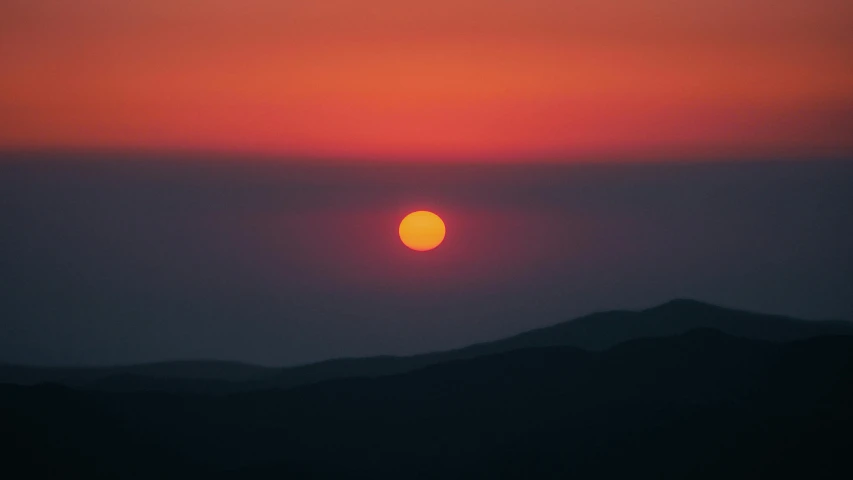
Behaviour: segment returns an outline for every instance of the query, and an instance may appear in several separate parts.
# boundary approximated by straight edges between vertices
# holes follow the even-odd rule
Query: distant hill
[[[527,332],[495,342],[475,345],[460,350],[460,352],[476,352],[502,351],[525,347],[567,345],[590,350],[601,350],[631,339],[674,335],[701,328],[714,329],[730,335],[748,338],[782,342],[822,335],[853,334],[853,323],[844,321],[812,321],[725,308],[694,300],[677,299],[653,308],[640,311],[612,311],[596,313],[551,326]]]
[[[525,348],[432,365],[406,373],[375,378],[337,379],[284,390],[265,390],[223,395],[209,395],[143,392],[123,393],[76,390],[56,385],[0,386],[0,424],[5,425],[0,447],[4,469],[67,478],[205,478],[228,479],[279,478],[442,478],[446,479],[501,478],[630,478],[655,479],[852,478],[853,466],[849,461],[849,433],[853,427],[853,336],[825,336],[781,343],[730,336],[717,330],[699,329],[670,337],[633,339],[600,352],[562,346]]]
[[[844,321],[812,321],[724,308],[693,300],[674,300],[659,306],[641,311],[613,311],[596,313],[551,326],[526,332],[498,341],[476,344],[455,350],[404,357],[381,356],[377,357],[331,360],[308,365],[281,369],[263,382],[270,387],[288,387],[335,378],[362,376],[378,376],[404,372],[433,364],[535,347],[569,346],[587,350],[603,350],[628,340],[676,335],[696,329],[714,329],[729,335],[753,339],[782,342],[824,335],[853,335],[853,323]]]
[[[767,341],[784,342],[824,335],[853,335],[853,323],[844,321],[812,321],[725,308],[693,300],[679,299],[643,311],[612,311],[596,313],[547,327],[526,332],[504,339],[448,351],[403,357],[385,356],[337,359],[288,368],[269,368],[231,362],[173,362],[110,368],[52,368],[0,366],[0,382],[30,385],[47,382],[114,391],[154,390],[184,392],[219,393],[274,388],[287,388],[335,378],[380,376],[406,372],[428,365],[533,347],[569,346],[587,350],[602,350],[632,339],[677,335],[695,329],[712,329],[734,336]]]

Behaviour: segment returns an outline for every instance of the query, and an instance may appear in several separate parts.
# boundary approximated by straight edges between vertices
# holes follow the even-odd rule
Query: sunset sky
[[[32,364],[114,364],[188,358],[218,358],[284,365],[348,356],[421,353],[492,340],[596,311],[646,308],[682,296],[725,306],[813,319],[853,317],[853,0],[0,0],[0,362]],[[428,252],[406,248],[399,225],[408,214],[422,210],[438,214],[445,227],[440,245]]]
[[[435,0],[416,2],[392,0],[5,0],[0,8],[0,149],[129,149],[264,153],[283,156],[383,159],[520,159],[637,158],[696,159],[845,157],[853,152],[853,4],[847,0],[526,0]]]

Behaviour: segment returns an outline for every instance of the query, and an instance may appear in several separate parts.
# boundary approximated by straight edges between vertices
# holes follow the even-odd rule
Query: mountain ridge
[[[729,335],[760,340],[783,342],[823,335],[853,335],[853,323],[837,320],[804,320],[786,316],[757,313],[723,307],[693,299],[677,298],[659,305],[638,311],[616,310],[597,312],[493,341],[479,343],[456,349],[408,356],[380,356],[331,359],[309,364],[280,368],[259,366],[246,363],[221,361],[180,361],[158,362],[120,367],[35,367],[0,365],[0,382],[29,385],[50,382],[73,386],[110,390],[158,390],[212,393],[270,388],[287,388],[342,377],[382,376],[407,372],[424,366],[525,348],[571,346],[585,350],[600,351],[633,339],[678,335],[694,329],[709,328]]]
[[[165,392],[104,392],[53,385],[0,385],[0,421],[7,429],[4,465],[33,473],[48,470],[77,477],[130,478],[337,478],[565,478],[570,473],[579,478],[848,478],[851,470],[845,439],[853,424],[853,339],[850,335],[814,337],[782,343],[737,337],[710,329],[696,329],[677,336],[634,339],[599,352],[564,346],[526,348],[432,365],[409,372],[375,378],[341,378],[285,389],[261,390],[221,395],[189,395]]]

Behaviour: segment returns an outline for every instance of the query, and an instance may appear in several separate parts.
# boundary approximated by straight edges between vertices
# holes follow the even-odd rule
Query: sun
[[[427,251],[436,248],[444,239],[446,232],[445,224],[439,216],[429,211],[416,211],[407,215],[401,222],[399,228],[399,235],[403,243],[412,250],[421,251]]]

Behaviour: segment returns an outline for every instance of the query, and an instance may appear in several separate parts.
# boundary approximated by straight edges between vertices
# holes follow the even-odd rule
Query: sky
[[[417,0],[4,0],[0,8],[0,148],[8,150],[69,149],[235,152],[288,156],[384,160],[531,161],[666,159],[677,161],[710,159],[848,157],[853,145],[853,4],[847,0]]]
[[[579,164],[341,164],[250,161],[211,162],[202,157],[128,156],[5,156],[0,169],[0,362],[59,365],[110,364],[190,358],[237,360],[273,365],[288,365],[337,357],[428,352],[491,340],[598,311],[648,308],[675,298],[694,298],[725,306],[816,319],[837,318],[853,320],[853,161]],[[431,252],[415,252],[402,245],[396,228],[406,214],[425,208],[442,216],[447,232],[444,242]]]
[[[682,296],[727,306],[811,318],[853,318],[853,60],[853,2],[844,0],[2,0],[0,4],[0,362],[55,365],[106,364],[200,358],[287,365],[344,356],[420,353],[491,340],[601,310],[646,308]],[[426,254],[407,250],[398,237],[399,220],[416,209],[436,212],[448,227],[444,243]]]

